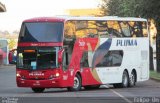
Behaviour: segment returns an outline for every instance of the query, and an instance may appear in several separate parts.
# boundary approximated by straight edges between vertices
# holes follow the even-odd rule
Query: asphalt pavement
[[[10,65],[8,66],[0,66],[0,103],[160,103],[160,82],[152,80],[150,80],[142,82],[138,82],[135,87],[129,88],[115,88],[114,89],[112,85],[103,85],[98,89],[90,90],[86,90],[82,88],[82,90],[77,92],[70,92],[65,88],[57,88],[47,89],[42,93],[33,93],[33,91],[29,88],[18,88],[16,85],[16,70],[14,65]]]

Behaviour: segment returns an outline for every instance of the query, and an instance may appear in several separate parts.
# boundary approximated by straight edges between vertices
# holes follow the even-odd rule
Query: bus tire
[[[122,77],[122,82],[120,86],[122,88],[127,88],[129,85],[129,77],[127,71],[124,71]]]
[[[129,87],[131,87],[135,86],[136,80],[136,75],[134,71],[133,72],[132,70],[131,75],[129,79]]]
[[[81,82],[82,84],[80,75],[77,74],[74,78],[74,85],[75,86],[66,88],[70,91],[79,91],[81,88],[82,85]]]
[[[46,89],[44,88],[32,88],[32,92],[33,91],[36,93],[41,93]]]

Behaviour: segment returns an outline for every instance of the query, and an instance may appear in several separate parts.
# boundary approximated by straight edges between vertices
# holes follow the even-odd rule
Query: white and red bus
[[[135,85],[139,81],[144,81],[149,79],[149,37],[147,24],[147,20],[142,18],[135,18],[109,17],[44,17],[40,18],[36,18],[30,19],[23,21],[20,32],[17,50],[17,54],[16,79],[18,87],[30,87],[35,92],[43,92],[47,88],[68,88],[68,90],[72,90],[77,91],[84,87],[85,89],[98,88],[103,84],[111,84],[115,87],[131,87]]]

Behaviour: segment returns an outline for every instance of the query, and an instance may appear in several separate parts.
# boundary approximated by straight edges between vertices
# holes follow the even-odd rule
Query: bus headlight
[[[57,73],[53,75],[51,75],[50,74],[49,79],[51,79],[59,77],[60,75],[61,74]]]
[[[56,77],[60,77],[58,76],[61,74],[57,73],[55,75]]]
[[[60,76],[60,74],[59,73],[55,73],[54,76],[54,78],[56,78]]]
[[[51,79],[59,77],[59,75],[61,74],[57,73],[53,75],[51,75],[50,74],[49,79]]]
[[[18,73],[15,75],[18,77],[20,77],[20,74]]]

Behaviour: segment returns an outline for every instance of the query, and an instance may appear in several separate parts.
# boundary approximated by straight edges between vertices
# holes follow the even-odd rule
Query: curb
[[[11,67],[16,65],[9,64],[7,65],[0,65],[0,69],[5,69],[7,67]]]
[[[157,82],[160,82],[160,80],[155,78],[151,78],[149,79],[153,80]]]

